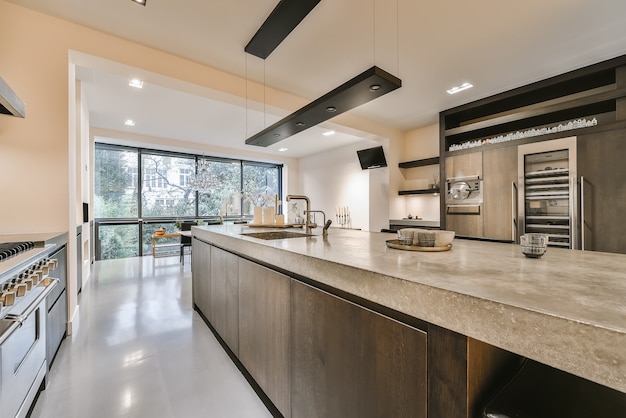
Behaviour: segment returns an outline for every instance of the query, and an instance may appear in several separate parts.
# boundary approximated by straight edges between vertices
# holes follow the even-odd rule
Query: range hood
[[[0,114],[4,114],[24,118],[25,116],[25,104],[0,76]]]

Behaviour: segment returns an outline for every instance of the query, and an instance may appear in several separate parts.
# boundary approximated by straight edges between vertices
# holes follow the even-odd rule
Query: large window
[[[252,215],[254,206],[272,205],[277,194],[280,198],[280,173],[273,165],[269,165],[258,163],[251,163],[245,162],[243,166],[244,215]]]
[[[216,216],[220,215],[225,217],[242,215],[241,210],[241,161],[234,161],[212,160],[207,159],[208,166],[212,181],[215,186],[213,190],[200,193],[199,208],[199,215],[204,216]]]
[[[94,199],[94,212],[96,218],[133,218],[138,216],[138,151],[121,148],[101,147],[96,147],[95,154]]]
[[[252,216],[254,205],[273,204],[276,197],[281,201],[282,189],[282,165],[263,163],[109,145],[97,143],[95,152],[94,207],[96,226],[97,259],[126,257],[151,253],[150,243],[153,232],[157,227],[164,227],[169,232],[175,232],[175,222],[184,219],[211,219],[219,217],[226,220]],[[197,191],[194,185],[198,161],[206,161],[208,168],[209,190]]]
[[[196,195],[188,179],[188,175],[195,167],[195,158],[171,156],[160,154],[153,154],[144,152],[141,159],[142,165],[143,181],[141,194],[142,210],[142,217],[180,217],[195,216],[195,203]]]
[[[138,224],[99,224],[97,229],[98,233],[98,245],[100,254],[99,259],[111,259],[131,257],[139,255],[139,247],[138,249],[139,239]]]

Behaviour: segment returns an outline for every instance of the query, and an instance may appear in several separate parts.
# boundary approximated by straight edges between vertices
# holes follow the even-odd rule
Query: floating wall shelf
[[[399,163],[399,168],[404,168],[402,169],[410,168],[426,166],[439,164],[439,157],[435,157],[431,158],[423,159]]]
[[[436,195],[440,193],[440,189],[438,188],[434,188],[436,189],[427,189],[407,190],[402,190],[397,193],[400,195],[424,195],[422,194]]]

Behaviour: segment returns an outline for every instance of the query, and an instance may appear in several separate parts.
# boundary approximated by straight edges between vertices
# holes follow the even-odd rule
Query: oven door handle
[[[59,282],[59,279],[55,278],[46,278],[51,281],[45,288],[30,304],[21,314],[9,314],[5,316],[4,320],[12,321],[14,323],[6,329],[0,336],[0,345],[14,333],[22,324],[37,308]]]

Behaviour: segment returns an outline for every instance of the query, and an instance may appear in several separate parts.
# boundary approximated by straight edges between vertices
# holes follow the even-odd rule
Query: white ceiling
[[[409,130],[435,123],[439,111],[626,53],[626,0],[476,0],[469,2],[454,0],[322,0],[305,19],[265,61],[244,53],[243,48],[279,0],[183,0],[171,1],[147,0],[147,7],[142,7],[129,0],[8,0],[14,3],[72,21],[220,69],[311,100],[324,94],[373,65],[378,66],[402,79],[402,88],[353,110],[354,114],[403,130]],[[131,132],[243,148],[245,138],[278,119],[267,112],[251,111],[244,106],[148,84],[140,93],[127,88],[127,77],[86,68],[86,87],[94,126],[124,131],[123,120],[130,116],[138,122]],[[275,154],[278,147],[289,147],[288,155],[296,157],[357,141],[359,136],[339,134],[326,141],[320,139],[321,128],[314,128],[265,150]],[[476,86],[452,97],[444,90],[467,81]]]

